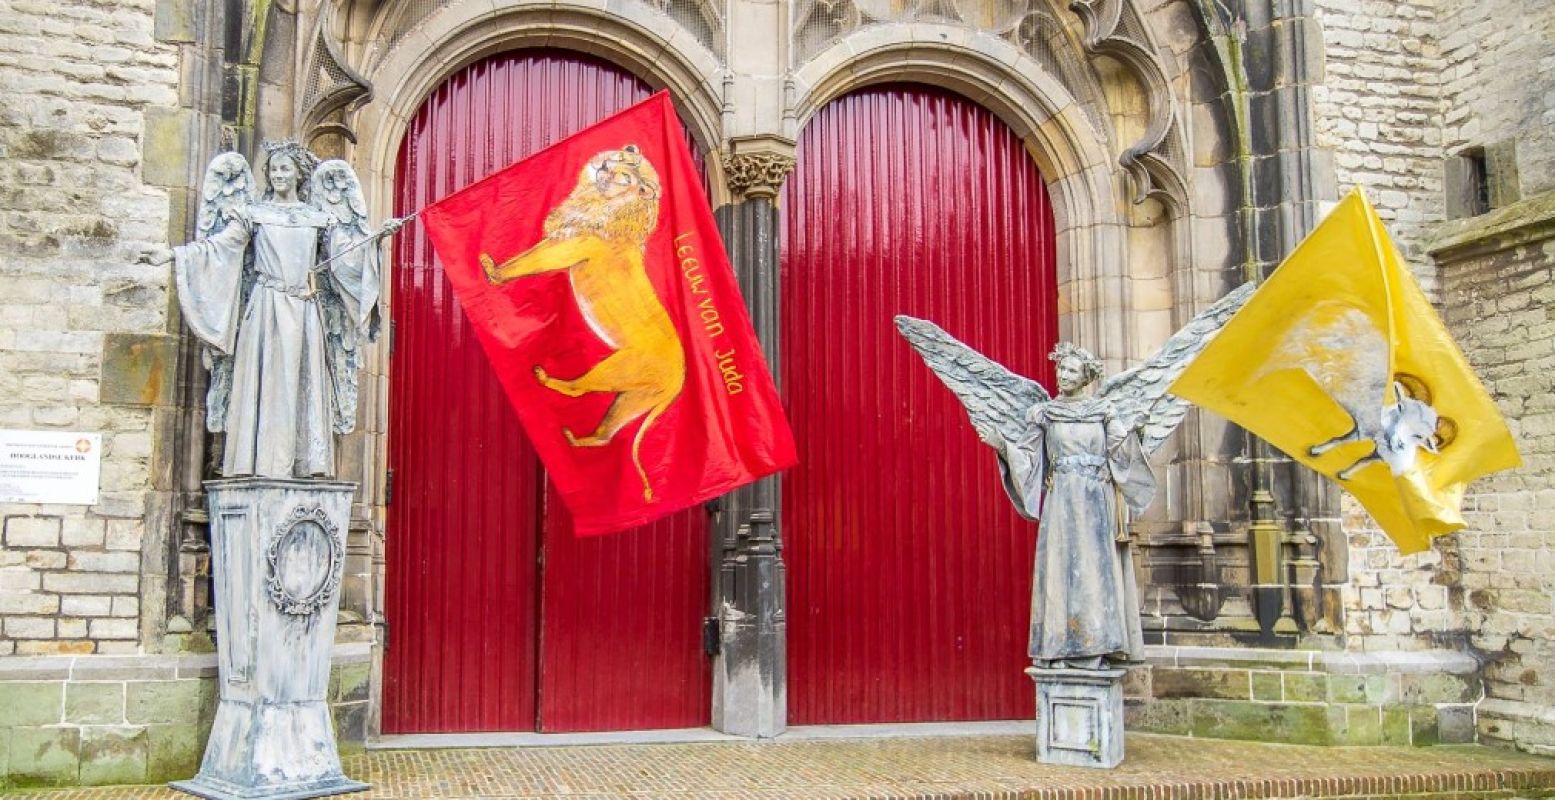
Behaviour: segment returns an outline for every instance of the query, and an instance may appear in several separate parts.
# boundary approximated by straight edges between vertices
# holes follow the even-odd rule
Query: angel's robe
[[[1000,451],[1005,488],[1022,516],[1040,521],[1032,589],[1029,656],[1040,665],[1056,661],[1109,656],[1136,660],[1144,657],[1138,598],[1129,547],[1117,516],[1117,494],[1134,513],[1143,512],[1154,495],[1155,482],[1137,436],[1118,421],[1106,399],[1060,397],[1032,408],[1020,440],[1005,440]]]
[[[179,304],[193,333],[216,352],[232,357],[230,393],[223,409],[216,393],[209,409],[211,431],[227,431],[221,471],[224,476],[312,477],[334,475],[333,433],[349,431],[355,424],[354,363],[358,335],[376,317],[379,292],[378,248],[366,245],[345,254],[315,275],[313,267],[366,237],[337,224],[331,214],[302,203],[260,203],[249,207],[249,220],[236,219],[214,236],[173,249]],[[243,275],[250,250],[252,275]],[[348,372],[353,386],[337,385]]]

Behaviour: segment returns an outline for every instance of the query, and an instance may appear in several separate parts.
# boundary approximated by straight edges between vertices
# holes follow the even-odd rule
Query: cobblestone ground
[[[1555,798],[1555,760],[1477,746],[1323,748],[1131,734],[1125,764],[1109,772],[1035,764],[1030,737],[1000,736],[825,741],[394,751],[373,751],[344,758],[346,774],[374,785],[373,791],[352,798],[864,798],[1068,798],[1076,800],[1234,800],[1242,798],[1316,797]],[[55,800],[186,798],[163,787],[119,787],[19,793],[19,797]]]

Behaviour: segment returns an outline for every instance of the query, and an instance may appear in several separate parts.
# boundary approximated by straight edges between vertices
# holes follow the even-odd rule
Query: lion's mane
[[[587,235],[642,246],[656,227],[659,210],[658,176],[652,166],[635,154],[635,148],[631,151],[608,151],[596,155],[582,172],[574,189],[565,200],[547,215],[543,228],[546,237],[553,240],[562,240]],[[610,198],[599,192],[592,177],[602,161],[613,161],[630,169],[641,183],[653,187],[652,196],[645,197],[635,193]]]

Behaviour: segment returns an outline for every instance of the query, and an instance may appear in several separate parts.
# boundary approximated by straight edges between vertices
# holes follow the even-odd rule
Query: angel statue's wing
[[[325,327],[327,364],[333,384],[333,427],[336,433],[348,433],[355,429],[358,401],[357,375],[362,365],[361,339],[376,340],[379,317],[377,303],[380,290],[379,280],[378,247],[366,241],[373,238],[361,185],[352,167],[343,160],[334,159],[323,162],[314,170],[308,202],[331,217],[331,224],[326,232],[320,260],[329,262],[319,280],[319,300]]]
[[[322,163],[316,168],[312,177],[309,200],[315,207],[332,215],[337,225],[364,236],[371,232],[367,222],[367,210],[360,183],[352,167],[344,160],[332,159]]]
[[[244,156],[236,152],[224,152],[215,157],[208,166],[202,186],[196,233],[196,239],[205,239],[221,231],[235,216],[236,210],[254,203],[256,196],[255,182],[250,165]]]
[[[241,153],[228,151],[217,155],[208,166],[201,190],[195,239],[202,240],[221,232],[237,215],[238,209],[254,204],[257,196],[255,181],[249,162]],[[232,386],[233,356],[205,346],[201,359],[210,372],[207,394],[206,430],[217,433],[225,430]],[[239,308],[245,308],[255,275],[251,262],[252,251],[245,255]]]
[[[1022,436],[1026,414],[1034,406],[1051,400],[1050,395],[1037,382],[1014,373],[959,341],[931,322],[899,314],[895,319],[896,327],[943,383],[954,392],[967,411],[975,428],[988,431],[997,431],[1007,439],[1016,440]]]
[[[1226,295],[1190,320],[1183,328],[1171,336],[1157,353],[1141,364],[1104,380],[1097,395],[1110,400],[1119,419],[1126,427],[1139,429],[1142,447],[1148,453],[1155,452],[1185,416],[1189,403],[1167,393],[1167,389],[1252,294],[1256,287],[1254,283],[1246,283]]]

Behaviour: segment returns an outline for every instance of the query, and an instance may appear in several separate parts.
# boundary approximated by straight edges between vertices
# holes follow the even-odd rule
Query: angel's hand
[[[990,427],[982,425],[973,425],[979,438],[984,444],[999,449],[1004,446],[1004,441],[1002,436],[994,429]]]
[[[385,221],[381,229],[378,233],[379,237],[387,237],[392,235],[402,228],[407,220],[406,218],[391,218]]]
[[[137,262],[157,266],[162,266],[172,261],[174,254],[172,248],[158,245],[149,247],[141,251],[137,257]]]

